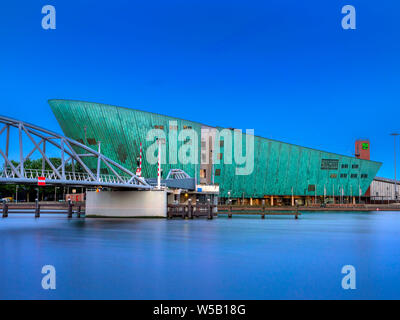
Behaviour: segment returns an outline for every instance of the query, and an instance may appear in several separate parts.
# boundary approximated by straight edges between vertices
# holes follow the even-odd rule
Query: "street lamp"
[[[59,187],[55,187],[55,194],[54,195],[55,197],[54,198],[56,203],[57,199],[57,194],[56,193],[58,188],[59,190]]]
[[[399,133],[392,133],[389,135],[393,136],[394,140],[394,172],[395,190],[395,201],[397,202],[398,195],[397,191],[397,187],[396,170],[396,138],[399,134],[400,135]]]
[[[158,161],[157,178],[157,188],[160,189],[161,189],[161,173],[162,175],[161,168],[161,159],[162,161],[161,153],[162,149],[161,149],[163,144],[166,144],[166,139],[157,138],[158,148]]]

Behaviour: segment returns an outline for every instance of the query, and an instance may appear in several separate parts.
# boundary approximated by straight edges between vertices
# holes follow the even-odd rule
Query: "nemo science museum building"
[[[161,150],[161,172],[164,178],[171,169],[180,169],[196,180],[196,188],[217,187],[219,191],[219,202],[224,203],[230,201],[235,204],[259,205],[263,203],[267,205],[298,205],[328,202],[354,203],[365,200],[368,195],[370,185],[382,163],[369,160],[369,141],[356,141],[356,157],[347,156],[300,146],[256,136],[251,132],[242,132],[230,128],[212,127],[196,122],[133,109],[97,103],[67,100],[49,100],[50,106],[65,135],[97,150],[100,144],[102,154],[114,160],[133,172],[137,172],[142,143],[142,153],[141,176],[147,179],[157,178],[158,166],[158,149]],[[88,158],[87,163],[91,168],[96,168],[97,163],[91,163]],[[100,172],[107,174],[109,168],[103,167]]]

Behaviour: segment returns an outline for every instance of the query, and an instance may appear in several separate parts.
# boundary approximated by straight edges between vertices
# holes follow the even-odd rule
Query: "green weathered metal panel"
[[[233,156],[232,164],[215,164],[214,169],[220,169],[220,176],[215,176],[215,182],[220,185],[220,195],[225,198],[231,190],[231,197],[246,197],[261,198],[267,195],[291,195],[293,190],[294,195],[323,195],[325,189],[328,196],[333,194],[339,195],[342,187],[346,196],[353,195],[358,196],[359,187],[364,194],[381,166],[379,162],[369,161],[299,146],[255,136],[254,141],[254,170],[249,176],[236,176],[236,164]],[[167,139],[167,151],[169,131],[175,129],[169,127],[171,121],[176,121],[178,134],[186,126],[190,126],[199,136],[197,156],[200,160],[200,141],[202,124],[177,118],[131,109],[96,103],[66,100],[50,100],[49,103],[65,135],[73,139],[82,141],[97,151],[97,145],[89,143],[101,141],[102,153],[132,171],[136,170],[136,160],[139,155],[140,143],[143,144],[144,154],[153,141],[146,141],[147,132],[155,126],[163,126]],[[168,150],[166,156],[166,164],[161,165],[165,173],[174,168],[182,169],[190,175],[199,177],[199,165],[189,164],[171,164]],[[144,158],[142,169],[143,177],[157,177],[157,165],[148,164]],[[321,169],[322,159],[338,160],[338,169]],[[93,168],[98,164],[94,161],[87,159],[87,164]],[[309,185],[314,185],[317,191],[309,191]],[[243,134],[243,146],[245,151],[246,142],[245,134]],[[220,151],[225,158],[225,151],[223,146]],[[177,145],[178,149],[185,143],[181,141]],[[342,164],[348,164],[348,168],[342,168]],[[361,178],[361,174],[366,174],[368,178]],[[358,174],[353,179],[351,174]],[[358,168],[351,167],[358,164]],[[346,178],[340,175],[347,174]]]

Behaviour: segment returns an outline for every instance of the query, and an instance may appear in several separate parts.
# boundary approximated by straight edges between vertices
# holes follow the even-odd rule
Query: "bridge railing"
[[[22,121],[0,116],[0,136],[4,133],[7,137],[0,142],[0,156],[4,161],[3,168],[0,172],[0,183],[30,183],[40,182],[42,176],[51,184],[57,183],[62,184],[113,187],[117,188],[152,189],[150,185],[143,179],[113,160],[101,154],[101,144],[99,140],[97,151],[86,145],[48,130]],[[38,155],[39,153],[42,160],[42,167],[38,169],[26,168],[28,160]],[[56,164],[49,155],[49,146],[59,153],[60,164]],[[10,146],[15,150],[19,150],[18,162],[10,158]],[[96,168],[88,168],[87,158],[91,158],[91,163],[97,163]],[[107,170],[109,174],[102,174],[103,169]],[[50,153],[54,156],[54,150]],[[50,166],[51,170],[45,170]],[[66,171],[67,168],[73,172]]]
[[[33,180],[37,180],[41,177],[43,177],[47,180],[61,180],[54,172],[50,170],[32,169],[25,169],[23,178]],[[82,182],[90,180],[90,175],[86,173],[78,172],[65,172],[65,176],[63,180],[67,181]],[[108,184],[113,183],[122,183],[116,176],[107,174],[99,174],[99,182]],[[14,171],[8,169],[0,171],[0,178],[8,178],[10,179],[19,178]],[[120,178],[127,184],[131,177],[120,175]]]

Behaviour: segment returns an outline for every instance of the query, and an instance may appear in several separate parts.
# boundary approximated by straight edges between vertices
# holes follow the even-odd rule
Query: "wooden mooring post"
[[[229,207],[228,218],[232,218],[232,206],[230,205]]]
[[[73,213],[72,208],[73,210],[72,205],[72,201],[70,200],[68,200],[68,218],[72,218],[72,211]]]
[[[6,201],[3,201],[3,211],[2,216],[3,218],[7,218],[8,216],[8,205]]]
[[[191,201],[191,199],[189,199],[188,206],[188,217],[189,219],[193,219],[193,209]]]
[[[40,206],[39,201],[37,198],[35,201],[35,218],[39,218],[40,216]]]
[[[299,219],[299,217],[302,213],[300,212],[298,207],[294,208],[291,210],[269,208],[263,205],[262,207],[256,208],[258,207],[253,208],[245,207],[233,207],[229,205],[222,208],[220,212],[227,214],[228,219],[232,218],[233,214],[238,215],[246,216],[247,215],[260,215],[262,219],[266,219],[266,216],[280,216],[278,215],[287,216],[292,216],[296,219]]]
[[[212,207],[210,203],[211,202],[208,202],[207,207],[208,216],[208,220],[212,220],[213,218]]]
[[[167,210],[167,219],[171,219],[175,217],[179,217],[183,219],[192,219],[195,217],[197,218],[202,216],[208,218],[206,219],[212,220],[214,217],[213,209],[217,206],[211,204],[210,202],[205,204],[201,204],[197,203],[194,205],[189,200],[188,204],[169,204]]]

